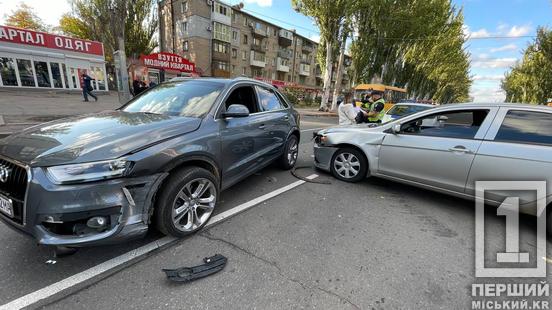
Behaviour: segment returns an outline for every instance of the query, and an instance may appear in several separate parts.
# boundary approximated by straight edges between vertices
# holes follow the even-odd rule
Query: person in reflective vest
[[[375,92],[372,92],[372,98],[371,98],[373,102],[370,106],[370,107],[366,112],[365,110],[365,115],[369,123],[380,123],[385,113],[385,101],[382,96],[382,92],[377,91],[373,91]]]

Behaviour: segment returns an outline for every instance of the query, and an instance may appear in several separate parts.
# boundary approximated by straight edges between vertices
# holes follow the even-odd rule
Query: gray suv
[[[219,199],[220,192],[255,172],[276,161],[284,169],[291,169],[297,161],[300,134],[298,114],[278,91],[270,85],[249,79],[191,79],[160,84],[134,99],[116,111],[109,111],[59,120],[34,127],[0,140],[0,219],[11,227],[35,238],[39,244],[70,247],[106,244],[143,236],[152,223],[163,233],[179,237],[195,232],[207,223]]]

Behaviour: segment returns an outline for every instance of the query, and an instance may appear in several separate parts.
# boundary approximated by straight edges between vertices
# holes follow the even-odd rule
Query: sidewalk
[[[119,107],[118,96],[116,92],[102,93],[97,93],[99,101],[95,103],[92,97],[90,102],[82,102],[83,98],[81,92],[56,91],[9,89],[0,89],[0,138],[9,134],[37,124],[65,117],[82,114],[93,113],[106,110],[112,110]],[[314,108],[310,109],[298,108],[298,110],[302,116],[319,116],[334,117],[338,115],[336,113],[328,112],[319,112]]]
[[[14,132],[39,123],[50,121],[56,119],[79,114],[93,113],[105,110],[111,110],[120,106],[116,92],[102,93],[97,93],[98,97],[98,102],[94,102],[93,98],[90,102],[82,102],[83,98],[80,92],[30,90],[8,90],[2,89],[0,92],[0,134],[4,134]]]
[[[322,112],[315,108],[296,108],[297,111],[303,116],[325,117],[336,117],[338,116],[337,112]]]

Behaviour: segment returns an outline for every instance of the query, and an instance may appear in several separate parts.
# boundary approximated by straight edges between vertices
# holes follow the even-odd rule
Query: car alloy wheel
[[[359,174],[360,170],[361,164],[358,158],[353,154],[344,152],[336,156],[333,164],[335,170],[337,174],[346,179],[355,178]]]
[[[293,167],[295,164],[297,160],[298,156],[298,144],[296,139],[292,139],[288,148],[288,151],[287,158],[289,166]]]
[[[203,178],[198,178],[186,183],[181,189],[173,202],[172,215],[175,228],[185,233],[192,232],[203,226],[210,217],[216,204],[216,187],[210,180]]]

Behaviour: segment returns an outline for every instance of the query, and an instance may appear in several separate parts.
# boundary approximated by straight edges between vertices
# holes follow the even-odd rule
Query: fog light
[[[107,220],[105,217],[97,216],[99,217],[94,217],[90,218],[87,222],[87,226],[90,228],[97,229],[105,228],[107,224]]]

